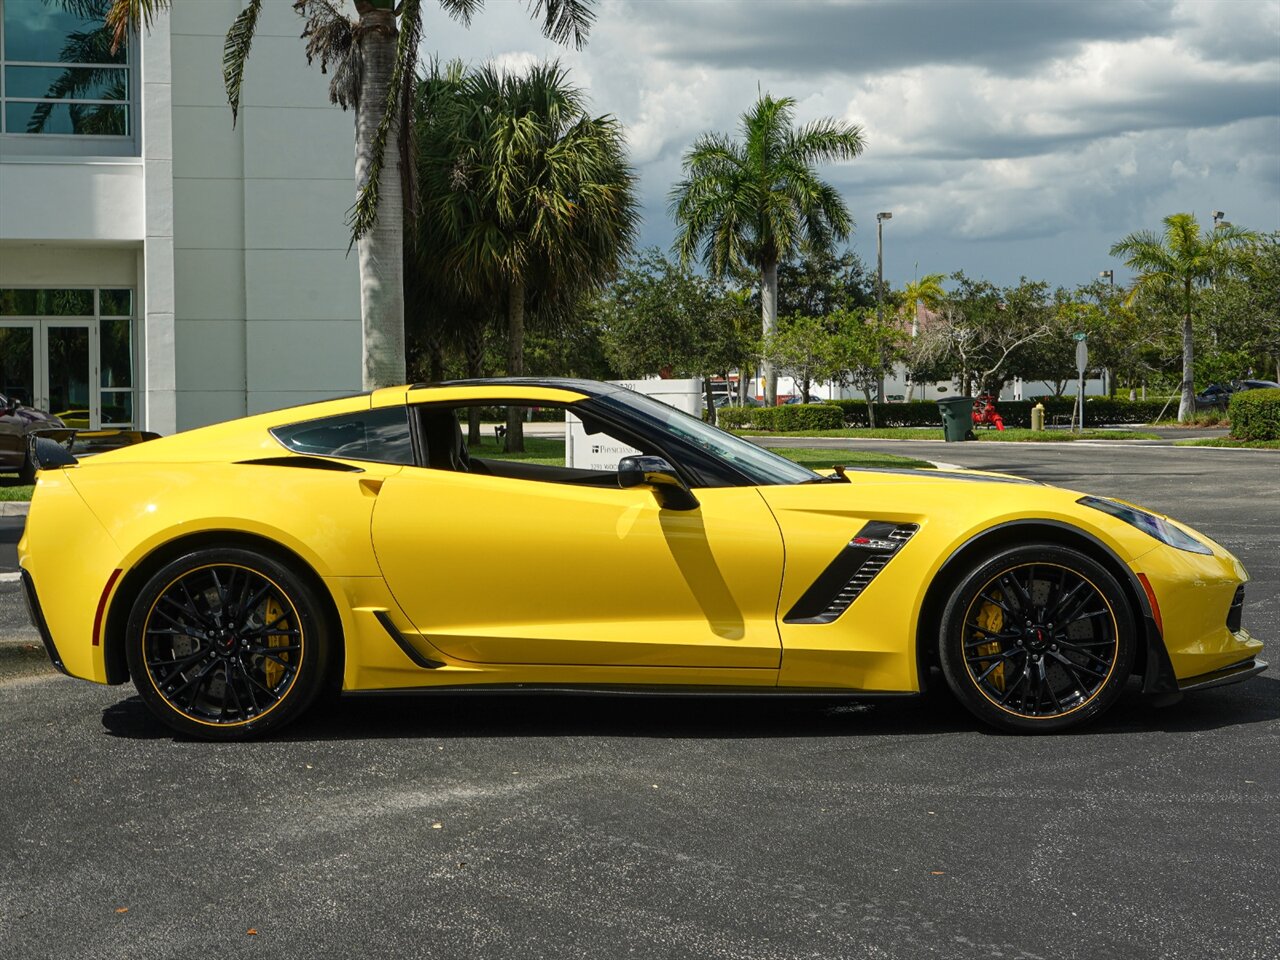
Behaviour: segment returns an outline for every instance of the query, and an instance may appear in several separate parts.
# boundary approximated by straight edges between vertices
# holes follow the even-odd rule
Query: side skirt
[[[681,685],[492,683],[488,684],[456,684],[374,690],[345,691],[344,696],[374,696],[416,694],[437,695],[529,694],[599,696],[756,698],[765,697],[801,699],[866,699],[919,697],[919,691],[863,691],[845,688],[772,687],[740,687]]]

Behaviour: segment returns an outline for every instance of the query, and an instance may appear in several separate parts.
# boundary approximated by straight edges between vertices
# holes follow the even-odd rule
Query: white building
[[[361,389],[359,272],[344,220],[353,200],[353,118],[327,102],[327,77],[305,63],[299,19],[288,0],[266,0],[246,73],[239,119],[234,128],[220,73],[225,32],[244,4],[239,0],[174,0],[173,9],[112,59],[100,20],[82,20],[65,0],[0,0],[0,391],[87,427],[126,425],[163,433]]]

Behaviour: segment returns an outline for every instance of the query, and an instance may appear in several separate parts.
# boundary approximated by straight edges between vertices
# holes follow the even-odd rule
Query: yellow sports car
[[[1001,475],[941,471],[841,470],[818,474],[625,388],[587,381],[521,379],[401,387],[249,417],[102,454],[79,464],[58,445],[47,445],[19,554],[31,613],[55,665],[72,676],[114,685],[130,679],[158,718],[184,733],[231,740],[274,730],[301,715],[322,692],[481,687],[905,695],[921,692],[936,665],[959,700],[982,721],[1020,732],[1058,731],[1102,714],[1133,674],[1157,699],[1251,677],[1267,666],[1240,622],[1246,571],[1227,550],[1181,524],[1131,505]],[[616,469],[591,469],[503,453],[486,423],[502,422],[511,408],[568,414],[592,452],[624,455]]]

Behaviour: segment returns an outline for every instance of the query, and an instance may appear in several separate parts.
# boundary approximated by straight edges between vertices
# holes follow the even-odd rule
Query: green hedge
[[[1154,420],[1165,405],[1163,401],[1133,401],[1100,397],[1086,398],[1086,425],[1111,424],[1145,424]],[[931,400],[902,403],[874,404],[876,427],[936,427],[941,425],[941,415],[936,402]],[[996,408],[1006,426],[1030,428],[1031,424],[1031,411],[1037,400],[1002,400],[996,402]],[[842,410],[846,424],[853,427],[869,427],[866,401],[848,399],[828,402]],[[1045,407],[1047,425],[1053,424],[1055,417],[1070,418],[1076,401],[1068,397],[1044,397],[1038,399]]]
[[[840,429],[844,424],[842,412],[836,405],[825,404],[791,404],[771,408],[761,407],[724,407],[717,410],[718,424],[723,427],[783,432],[791,432]]]
[[[869,427],[866,401],[853,399],[844,399],[809,405],[785,405],[773,408],[748,408],[724,407],[717,410],[718,425],[728,428],[771,430],[782,432],[807,430]],[[1133,401],[1100,397],[1086,398],[1085,426],[1109,424],[1137,425],[1153,422],[1165,406],[1165,401]],[[940,409],[935,400],[874,404],[876,427],[941,427]],[[996,408],[1006,426],[1030,428],[1032,407],[1039,401],[1045,406],[1046,426],[1065,421],[1072,416],[1075,400],[1068,397],[1044,397],[1033,400],[1016,401],[1008,400],[997,401]],[[839,411],[838,417],[827,411]]]
[[[1231,435],[1234,439],[1255,441],[1264,440],[1280,440],[1280,389],[1258,389],[1232,393],[1229,404],[1229,414],[1231,422]]]

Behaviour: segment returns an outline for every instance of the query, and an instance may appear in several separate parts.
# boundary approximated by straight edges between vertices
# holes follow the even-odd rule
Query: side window
[[[402,407],[388,407],[314,420],[272,429],[271,434],[288,449],[301,454],[409,465],[414,463],[412,444],[406,410]]]
[[[586,456],[566,457],[566,407],[553,405],[524,407],[496,402],[471,405],[443,405],[425,404],[416,409],[425,448],[425,465],[431,468],[544,482],[610,486],[617,486],[616,462],[606,465],[589,461]],[[506,439],[508,415],[511,408],[519,409],[523,423],[524,447],[522,451],[510,451]],[[631,451],[593,425],[592,444]]]

